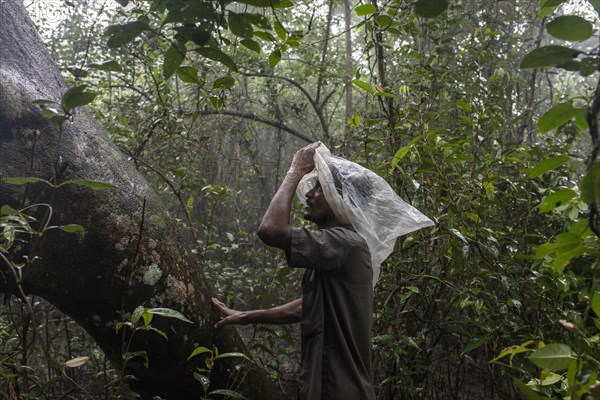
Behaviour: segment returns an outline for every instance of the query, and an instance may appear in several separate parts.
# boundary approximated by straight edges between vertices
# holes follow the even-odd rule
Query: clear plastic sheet
[[[316,168],[311,172],[303,177],[297,188],[297,195],[302,202],[306,202],[306,194],[314,185],[317,179],[321,185],[325,198],[340,222],[344,224],[350,223],[353,227],[366,241],[371,254],[373,273],[373,287],[378,282],[381,264],[392,252],[398,237],[422,228],[434,225],[432,221],[414,207],[402,200],[393,190],[383,178],[358,164],[339,157],[333,156],[325,145],[321,144],[316,150],[314,158]]]

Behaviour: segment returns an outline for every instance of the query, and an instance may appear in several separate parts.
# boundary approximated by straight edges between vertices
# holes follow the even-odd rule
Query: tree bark
[[[151,324],[166,333],[169,341],[154,332],[139,332],[129,351],[145,350],[149,355],[149,367],[145,368],[140,357],[127,362],[128,372],[136,377],[129,385],[145,399],[157,395],[167,399],[197,399],[203,394],[202,387],[192,376],[195,368],[204,364],[201,356],[187,362],[187,358],[197,346],[218,347],[220,353],[246,350],[235,329],[214,330],[213,325],[217,317],[210,304],[212,291],[205,280],[201,266],[183,242],[174,221],[150,186],[115,146],[86,110],[77,109],[73,118],[59,129],[42,116],[40,106],[32,103],[36,98],[59,101],[67,86],[56,65],[46,50],[20,0],[5,0],[0,5],[0,178],[24,176],[41,178],[57,184],[72,179],[86,179],[112,183],[117,189],[96,191],[80,186],[68,185],[57,188],[38,183],[21,186],[10,185],[0,179],[0,206],[6,204],[16,209],[39,203],[49,203],[54,210],[50,225],[79,224],[85,227],[85,233],[75,234],[52,230],[37,238],[22,237],[25,241],[18,250],[18,256],[41,257],[22,268],[23,276],[18,285],[5,262],[0,262],[0,291],[19,295],[19,287],[27,294],[42,296],[71,317],[89,332],[118,369],[122,366],[122,336],[115,333],[115,323],[125,320],[137,306],[170,308],[185,314],[194,324],[156,315]],[[286,398],[255,365],[238,390],[251,399],[281,399]],[[211,390],[228,386],[228,365],[219,361],[211,377]]]

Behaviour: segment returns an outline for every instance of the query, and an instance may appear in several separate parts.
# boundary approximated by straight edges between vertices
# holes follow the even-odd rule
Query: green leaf
[[[236,81],[233,77],[229,76],[223,76],[225,77],[218,78],[213,84],[213,90],[216,89],[229,89],[235,86]]]
[[[591,307],[594,312],[596,315],[596,317],[600,317],[600,292],[594,292],[591,302]]]
[[[556,156],[549,159],[542,160],[534,167],[532,169],[529,173],[529,177],[532,179],[538,178],[547,172],[555,169],[563,165],[570,160],[570,156],[564,155],[559,155],[561,156]]]
[[[596,207],[600,207],[600,162],[596,162],[596,163],[592,165],[580,183],[581,199],[583,201],[589,205],[596,203]]]
[[[581,17],[573,15],[564,15],[556,18],[546,25],[546,29],[550,35],[556,38],[567,41],[576,41],[578,42],[586,40],[592,36],[593,30],[593,24],[585,19]]]
[[[377,10],[375,6],[371,4],[362,4],[364,5],[357,6],[355,9],[355,13],[359,16],[371,15],[377,12]]]
[[[122,355],[123,360],[128,361],[135,358],[142,357],[144,360],[144,365],[147,369],[149,366],[149,359],[146,351],[137,351],[135,352],[127,352]]]
[[[61,105],[65,112],[68,113],[73,109],[77,107],[86,105],[93,101],[97,94],[94,92],[84,90],[88,87],[85,85],[80,85],[71,88],[62,96],[61,101]]]
[[[133,325],[136,325],[140,318],[141,318],[145,311],[145,308],[141,305],[137,307],[136,308],[133,312],[131,317],[130,320]]]
[[[258,42],[255,41],[251,39],[244,39],[239,42],[243,45],[243,46],[257,53],[261,53],[261,48]]]
[[[535,391],[531,388],[522,382],[516,379],[514,379],[515,384],[520,390],[523,394],[527,400],[546,400],[546,398],[541,396]]]
[[[545,8],[556,7],[568,1],[569,0],[541,0],[540,3],[540,8]]]
[[[250,22],[247,21],[242,14],[232,13],[234,12],[229,12],[228,20],[229,26],[230,31],[237,36],[242,37],[247,39],[253,37],[254,30]]]
[[[262,29],[265,29],[270,30],[271,28],[271,24],[268,17],[264,15],[260,14],[246,13],[242,13],[239,15],[241,15],[249,22],[253,25],[254,25]]]
[[[135,21],[129,23],[118,25],[110,25],[104,33],[109,36],[107,43],[108,48],[118,48],[132,41],[132,40],[143,32],[151,29],[145,21]]]
[[[359,79],[355,79],[351,81],[351,82],[358,87],[366,91],[371,94],[374,94],[375,92],[371,85]]]
[[[119,72],[123,71],[121,66],[117,61],[113,60],[110,60],[102,63],[92,63],[88,64],[88,67],[91,68],[104,71]]]
[[[267,32],[259,31],[255,31],[254,33],[254,37],[255,36],[266,41],[275,42],[276,40],[276,39],[271,33]]]
[[[575,197],[576,197],[577,193],[573,190],[569,189],[561,189],[545,197],[544,200],[540,203],[539,210],[540,213],[544,213],[553,210],[558,207],[566,203]]]
[[[114,189],[118,187],[109,183],[98,181],[82,179],[75,179],[73,180],[69,180],[65,181],[58,185],[59,187],[67,185],[77,185],[87,187],[91,189],[97,191],[97,190]]]
[[[418,0],[415,4],[414,10],[416,14],[422,17],[427,18],[432,18],[436,17],[441,14],[447,9],[449,4],[447,0]]]
[[[237,71],[237,67],[233,60],[229,56],[218,49],[209,47],[203,47],[195,50],[197,52],[202,56],[212,60],[220,63],[226,66],[233,71]]]
[[[282,55],[280,49],[274,49],[269,56],[269,63],[271,68],[275,68],[276,65],[280,62]]]
[[[70,224],[66,225],[58,226],[58,228],[66,232],[71,233],[81,233],[85,232],[85,230],[83,226],[76,224]]]
[[[215,96],[210,96],[209,98],[211,103],[216,110],[219,110],[223,108],[224,104],[223,100],[219,97]]]
[[[241,394],[237,392],[231,390],[225,389],[217,389],[208,393],[208,396],[216,395],[219,396],[224,396],[227,398],[246,400],[248,399]]]
[[[572,361],[576,359],[571,349],[568,345],[555,343],[547,345],[539,349],[533,351],[528,357],[529,360],[539,367],[545,369],[553,371],[561,371],[567,369]]]
[[[589,107],[584,107],[580,108],[574,108],[574,112],[575,124],[579,130],[585,130],[589,129],[589,127],[587,119],[587,114],[589,110]]]
[[[562,46],[556,45],[548,45],[533,50],[524,56],[520,64],[520,68],[524,69],[531,68],[539,68],[556,66],[571,61],[581,53],[580,51]]]
[[[32,183],[44,183],[50,186],[54,186],[51,183],[43,179],[34,177],[8,177],[6,178],[2,178],[1,180],[9,184],[16,185],[22,185]]]
[[[392,159],[392,165],[397,168],[399,167],[399,163],[408,153],[411,147],[412,146],[404,146],[399,149],[395,154]]]
[[[203,86],[203,84],[200,80],[198,76],[198,72],[196,68],[192,66],[186,65],[188,66],[180,66],[175,72],[176,74],[183,82],[197,84],[195,85]]]
[[[600,71],[600,57],[586,57],[581,60],[580,65],[580,74],[585,77],[590,75],[596,72],[596,71]]]
[[[170,318],[174,318],[188,323],[193,323],[193,322],[186,318],[184,315],[177,311],[172,309],[166,308],[152,308],[145,311],[153,315],[157,315]]]
[[[212,353],[212,350],[209,349],[205,347],[197,347],[197,348],[193,350],[193,351],[188,358],[188,360],[198,355],[205,353]]]
[[[32,104],[42,105],[47,104],[56,104],[56,102],[52,100],[42,99],[38,99],[33,101],[32,100]]]
[[[560,103],[556,105],[546,112],[538,121],[537,126],[540,132],[544,133],[557,128],[567,123],[573,118],[574,114],[574,109],[573,105],[569,101],[564,103]]]
[[[393,23],[393,19],[390,16],[386,15],[380,15],[375,18],[375,22],[377,26],[383,29],[387,28]]]
[[[185,58],[185,55],[187,50],[185,44],[179,41],[171,44],[164,57],[163,70],[163,77],[167,80],[174,74],[177,69],[182,63]]]
[[[288,36],[286,31],[282,24],[278,21],[275,21],[273,25],[274,30],[278,37],[283,41],[285,41],[286,40]]]
[[[490,335],[486,335],[480,338],[473,338],[465,347],[462,352],[462,354],[464,354],[473,350],[488,342],[491,338],[491,336]]]

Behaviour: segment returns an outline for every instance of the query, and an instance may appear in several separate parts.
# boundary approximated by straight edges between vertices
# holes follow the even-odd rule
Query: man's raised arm
[[[314,167],[314,159],[315,149],[321,144],[317,142],[309,145],[297,151],[294,157],[290,167],[281,185],[272,199],[259,227],[257,233],[260,239],[267,245],[283,249],[289,255],[291,244],[291,232],[290,219],[291,203],[298,184],[304,175],[312,171]]]
[[[214,306],[222,315],[222,319],[215,324],[214,328],[219,328],[225,325],[261,323],[274,324],[287,324],[299,322],[302,310],[302,299],[298,299],[280,306],[272,308],[247,311],[239,311],[228,308],[225,304],[213,297],[212,302]]]

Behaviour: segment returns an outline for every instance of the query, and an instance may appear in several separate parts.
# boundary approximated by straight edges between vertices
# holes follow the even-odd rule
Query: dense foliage
[[[474,2],[431,0],[378,2],[259,0],[228,2],[168,1],[66,2],[58,21],[41,12],[49,5],[40,0],[29,7],[48,46],[75,88],[73,107],[50,109],[48,117],[66,121],[77,105],[88,104],[119,147],[155,186],[187,235],[219,295],[238,308],[268,307],[298,297],[299,271],[287,269],[281,255],[260,245],[253,232],[295,150],[311,140],[322,140],[336,153],[362,163],[387,179],[405,199],[432,218],[437,225],[403,238],[383,268],[376,294],[373,351],[379,399],[540,398],[599,398],[600,335],[599,238],[600,168],[597,160],[600,59],[598,0],[565,0]],[[15,300],[0,308],[1,349],[0,382],[7,383],[9,398],[19,393],[33,398],[56,397],[60,390],[81,397],[110,398],[110,382],[120,379],[79,331],[74,337],[69,322],[33,299],[28,304]],[[257,326],[244,329],[254,360],[283,384],[293,381],[299,357],[296,328]],[[54,358],[70,359],[85,355],[93,359],[97,380],[71,374],[62,364],[51,366]],[[8,252],[9,226],[3,219],[0,250]],[[36,307],[38,326],[30,327],[26,306]],[[49,336],[63,336],[62,349],[50,347]]]

